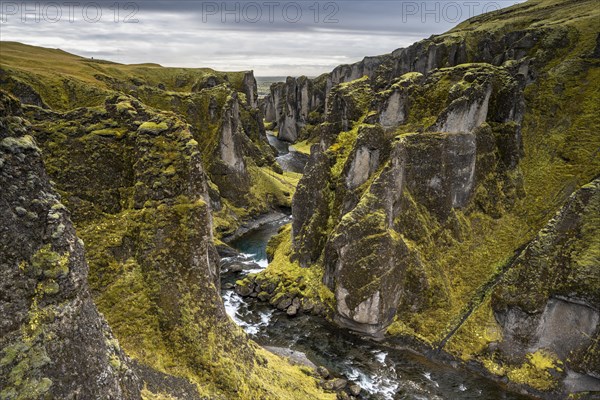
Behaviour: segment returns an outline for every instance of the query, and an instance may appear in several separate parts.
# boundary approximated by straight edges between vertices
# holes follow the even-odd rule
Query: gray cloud
[[[42,1],[31,3],[2,1],[1,8],[3,21],[0,32],[1,39],[60,49],[81,55],[127,63],[155,62],[166,66],[209,67],[221,70],[241,70],[254,69],[258,76],[315,75],[329,71],[339,64],[355,62],[366,56],[386,53],[434,34],[442,33],[471,16],[515,4],[524,0],[444,1],[303,1],[290,2],[244,1],[154,1],[120,2],[119,14],[114,13],[114,1],[100,1],[90,2],[79,0],[81,6],[74,9],[71,22],[68,7],[60,1],[56,2],[62,12],[60,20],[54,23],[49,21],[57,18],[56,7],[49,2]],[[137,11],[130,19],[136,19],[138,23],[128,23],[124,21],[132,11]],[[23,23],[21,13],[26,9],[26,19]],[[302,9],[302,17],[297,13],[296,9]],[[36,12],[40,22],[34,22]],[[313,5],[318,5],[318,15]],[[263,14],[258,18],[258,8]]]

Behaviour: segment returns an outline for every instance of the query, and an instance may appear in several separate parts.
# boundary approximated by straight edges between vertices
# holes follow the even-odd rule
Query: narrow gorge
[[[0,312],[0,399],[468,399],[590,399],[600,395],[600,11],[596,0],[532,0],[469,19],[447,32],[380,56],[366,58],[317,77],[290,77],[269,87],[267,96],[260,96],[253,71],[221,72],[206,68],[174,68],[151,64],[121,64],[14,42],[0,42]]]

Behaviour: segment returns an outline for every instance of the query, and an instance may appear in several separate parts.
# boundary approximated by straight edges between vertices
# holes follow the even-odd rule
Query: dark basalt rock
[[[311,80],[304,77],[296,78],[288,77],[285,83],[273,84],[270,95],[265,98],[263,109],[267,121],[276,122],[280,132],[280,137],[291,142],[298,140],[301,130],[307,123],[314,124],[324,121],[327,114],[335,106],[329,94],[337,85],[367,76],[373,88],[377,90],[387,89],[394,79],[409,72],[429,73],[436,69],[456,66],[470,62],[475,63],[487,63],[498,66],[509,60],[517,61],[530,82],[535,79],[534,65],[539,65],[552,58],[554,54],[570,44],[568,30],[559,26],[552,29],[546,28],[535,30],[520,30],[504,33],[482,34],[477,41],[477,48],[469,50],[466,40],[461,35],[436,35],[405,48],[401,48],[382,56],[366,57],[361,61],[353,64],[337,66],[332,72]],[[546,52],[531,63],[529,57],[532,50],[541,43],[545,45]],[[394,114],[394,122],[384,111],[381,122],[383,126],[400,122],[402,113]],[[390,98],[392,104],[397,104],[401,99],[397,93]],[[469,21],[472,25],[477,23],[476,18]]]
[[[98,311],[91,298],[87,281],[88,267],[84,254],[83,242],[77,237],[69,216],[48,178],[37,146],[22,119],[18,103],[0,91],[0,183],[4,189],[0,193],[0,212],[3,223],[0,227],[1,290],[0,301],[0,344],[2,359],[0,366],[1,398],[71,398],[75,395],[85,398],[98,398],[140,399],[141,384],[103,317]]]
[[[406,134],[391,141],[379,125],[358,125],[356,138],[347,154],[339,178],[332,178],[330,165],[339,155],[330,150],[326,152],[315,146],[304,177],[300,182],[294,199],[293,242],[295,253],[291,256],[305,266],[315,262],[322,256],[325,268],[324,283],[335,293],[337,312],[334,318],[338,323],[361,332],[379,336],[392,321],[398,309],[404,305],[416,311],[426,306],[420,293],[431,289],[419,253],[412,249],[409,242],[421,228],[415,229],[416,222],[409,211],[413,202],[428,210],[429,216],[445,225],[454,214],[454,210],[466,208],[473,200],[480,201],[493,212],[495,204],[510,204],[519,193],[499,193],[480,199],[474,189],[496,171],[513,171],[518,168],[520,136],[519,124],[522,114],[522,96],[518,84],[506,71],[487,66],[460,67],[432,73],[427,79],[417,75],[398,81],[396,87],[405,89],[407,114],[422,112],[415,106],[421,96],[439,102],[434,96],[439,81],[447,79],[457,83],[450,91],[440,92],[442,108],[435,115],[437,120],[422,133]],[[336,106],[332,104],[331,121],[344,119],[339,129],[349,129],[360,116],[348,112],[350,101],[342,100],[349,96],[355,104],[378,106],[369,102],[369,89],[360,81],[332,91],[333,103],[345,104],[339,115],[333,116]],[[324,232],[331,215],[337,220],[326,242]],[[322,140],[334,143],[338,138],[327,136]],[[390,111],[384,102],[383,112]],[[381,115],[380,109],[370,114]],[[498,105],[511,104],[509,109]],[[338,182],[332,189],[331,181]],[[487,124],[494,122],[493,129]]]
[[[295,256],[301,264],[305,266],[316,260],[321,252],[326,240],[326,235],[319,227],[325,225],[329,216],[329,205],[331,193],[329,187],[329,157],[315,144],[311,150],[311,155],[303,176],[299,182],[293,200],[292,207],[294,211],[294,218],[292,222],[293,244],[295,251]]]
[[[513,264],[511,269],[493,292],[492,306],[503,331],[503,339],[498,348],[502,355],[514,362],[523,359],[526,354],[542,350],[554,355],[564,363],[564,371],[561,375],[580,391],[600,391],[600,367],[598,347],[600,336],[600,254],[598,250],[600,203],[600,180],[596,179],[572,195],[564,206]]]
[[[323,110],[325,102],[326,96],[323,86],[319,79],[313,80],[303,76],[298,78],[288,77],[285,83],[276,83],[272,85],[270,94],[265,98],[263,108],[266,122],[276,123],[279,133],[278,138],[292,143],[298,140],[302,135],[302,130],[307,123],[316,123],[312,113],[316,110]]]

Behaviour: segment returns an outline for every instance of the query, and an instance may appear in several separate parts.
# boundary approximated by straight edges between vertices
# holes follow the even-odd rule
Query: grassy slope
[[[155,86],[163,84],[166,90],[183,93],[189,92],[196,81],[206,76],[227,77],[234,88],[240,89],[244,73],[221,73],[208,68],[166,68],[156,64],[141,64],[127,65],[101,60],[93,60],[65,52],[59,49],[42,48],[15,42],[0,42],[0,51],[2,55],[0,66],[5,69],[12,75],[32,85],[40,94],[46,103],[52,108],[63,111],[77,107],[97,105],[103,100],[106,93],[114,90],[104,81],[97,79],[96,76],[104,76],[128,82],[140,81],[145,84]],[[69,99],[67,88],[70,82],[83,92],[77,99]]]

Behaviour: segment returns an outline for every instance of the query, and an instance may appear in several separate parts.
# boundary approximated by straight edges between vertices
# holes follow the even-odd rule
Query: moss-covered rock
[[[140,382],[131,368],[131,364],[92,300],[88,283],[88,266],[84,256],[83,242],[77,237],[68,213],[46,174],[40,152],[32,137],[22,135],[29,130],[23,119],[18,102],[4,92],[0,92],[0,128],[4,137],[0,140],[0,183],[5,188],[0,195],[2,222],[0,229],[0,241],[2,296],[0,308],[3,317],[0,326],[0,398],[10,399],[69,398],[76,392],[79,396],[133,399],[140,399]]]
[[[212,165],[214,158],[204,159],[210,141],[199,142],[199,131],[181,115],[152,108],[131,96],[115,95],[108,97],[103,106],[77,109],[64,113],[29,107],[28,113],[36,139],[20,136],[6,141],[1,149],[19,156],[29,151],[39,155],[38,142],[48,170],[76,222],[77,228],[86,244],[90,270],[90,283],[96,304],[103,313],[120,341],[120,355],[127,354],[136,361],[132,368],[142,381],[150,379],[154,393],[176,394],[178,389],[169,387],[174,378],[198,397],[225,398],[287,398],[293,392],[305,398],[319,398],[323,394],[312,378],[272,356],[265,356],[226,315],[219,293],[218,257],[214,245],[210,185],[202,164]],[[258,190],[247,197],[258,207],[236,214],[248,216],[266,209],[276,202],[289,205],[297,176],[275,174],[268,166],[257,167],[253,158],[248,162],[243,170]],[[43,245],[31,257],[31,263],[14,264],[21,270],[45,279],[34,288],[41,298],[58,298],[68,287],[63,287],[62,280],[73,273],[64,253]],[[232,112],[224,115],[231,124],[237,124],[231,134],[245,136],[241,107],[234,93],[227,101]],[[66,208],[57,208],[47,215],[55,228],[47,234],[59,238],[70,228],[54,214],[66,213]],[[53,314],[45,315],[47,308],[37,309],[32,327],[37,331]],[[129,371],[126,362],[114,357],[108,357],[107,365],[120,373]],[[22,363],[18,374],[37,373],[36,366]],[[20,217],[29,218],[29,209],[13,211]],[[47,390],[48,381],[38,381],[40,389]],[[217,118],[214,125],[218,136],[222,131]],[[218,203],[227,204],[227,199],[217,198]],[[269,372],[277,364],[278,374]],[[212,145],[219,146],[220,135]],[[107,131],[120,133],[110,136]],[[19,382],[26,382],[18,375]]]
[[[264,384],[280,385],[273,380],[261,382],[264,366],[254,367],[256,351],[243,334],[227,317],[220,300],[217,256],[212,244],[212,227],[207,179],[203,171],[201,148],[186,124],[176,117],[150,110],[134,100],[128,100],[134,112],[119,113],[117,105],[124,103],[122,97],[108,100],[104,110],[87,110],[80,113],[80,126],[87,126],[101,113],[109,114],[118,126],[130,130],[121,139],[82,135],[62,129],[60,121],[55,121],[60,144],[47,137],[44,144],[50,169],[60,163],[61,174],[55,176],[58,186],[67,192],[68,203],[78,218],[81,235],[87,243],[91,270],[91,281],[98,305],[121,340],[124,350],[139,362],[159,372],[182,377],[197,385],[198,392],[205,395],[240,392],[251,397],[266,390]],[[101,171],[102,164],[122,160],[118,171]],[[162,126],[159,132],[141,129],[150,122],[136,122],[144,118],[152,119],[151,124]],[[90,189],[85,182],[94,182],[96,193],[109,193],[106,197],[85,195]],[[245,370],[242,378],[230,375],[232,370]],[[63,158],[63,154],[81,153],[79,157]],[[82,139],[94,143],[85,147],[79,145]],[[84,160],[98,160],[81,168]],[[111,208],[116,192],[120,201]],[[43,139],[46,126],[38,132]]]
[[[538,235],[516,261],[494,291],[491,305],[503,329],[503,339],[499,350],[513,359],[528,353],[539,351],[550,351],[567,369],[593,376],[600,376],[600,370],[586,363],[585,359],[594,353],[593,347],[598,340],[600,325],[600,315],[596,306],[600,301],[600,272],[597,267],[600,261],[600,243],[598,239],[600,207],[600,182],[596,180],[582,188],[571,197],[563,208]],[[552,380],[554,387],[558,382],[555,375]],[[587,390],[595,390],[593,386]]]
[[[313,80],[303,76],[298,78],[287,77],[286,82],[275,83],[271,86],[270,92],[264,100],[262,109],[266,121],[271,124],[271,129],[277,127],[279,139],[295,143],[299,139],[306,139],[310,126],[319,122],[325,108],[326,96],[323,77]]]
[[[472,19],[449,33],[428,39],[386,56],[369,58],[350,66],[341,66],[328,75],[326,112],[321,116],[323,123],[314,130],[316,145],[294,200],[291,259],[306,267],[322,269],[324,281],[335,296],[335,318],[340,324],[365,332],[404,336],[443,349],[464,360],[478,359],[491,374],[500,375],[541,392],[562,389],[555,384],[565,375],[564,354],[553,347],[541,356],[537,348],[520,350],[507,344],[502,357],[495,353],[494,343],[506,338],[504,320],[538,321],[543,313],[548,318],[564,311],[571,315],[589,315],[563,303],[569,296],[584,292],[589,305],[599,301],[590,295],[597,280],[587,269],[558,268],[574,252],[551,239],[531,271],[513,260],[568,199],[569,195],[598,175],[600,168],[597,157],[599,118],[592,110],[598,101],[598,64],[595,55],[598,33],[592,21],[599,16],[591,1],[571,2],[548,0],[528,3]],[[579,382],[573,374],[595,374],[589,366],[597,359],[593,340],[585,357],[577,358],[568,382]],[[592,263],[589,250],[580,250],[582,263]],[[525,332],[535,331],[537,322],[524,323]],[[551,367],[537,361],[549,357],[557,362]],[[500,317],[506,309],[521,310],[510,317]]]
[[[113,107],[114,115],[104,121],[96,120],[91,123],[89,132],[104,138],[122,138],[133,126],[124,127],[115,125],[116,115],[143,122],[134,128],[141,134],[159,135],[173,127],[160,119],[137,118],[136,114],[146,112],[140,109],[140,104],[177,114],[183,124],[187,124],[194,139],[199,145],[203,167],[218,189],[212,197],[214,208],[228,210],[216,219],[218,236],[235,231],[244,221],[278,207],[289,205],[289,199],[282,204],[279,197],[270,198],[268,203],[252,194],[250,167],[267,168],[280,172],[275,162],[272,151],[266,139],[262,116],[257,107],[256,82],[252,71],[233,73],[223,73],[207,69],[164,68],[157,65],[125,65],[82,58],[59,50],[36,48],[16,43],[4,43],[0,85],[26,103],[60,112],[69,111],[79,107],[97,107],[113,96],[124,95]],[[112,192],[111,197],[116,200],[116,194]],[[72,124],[72,129],[82,129]],[[73,119],[79,118],[75,112]]]

